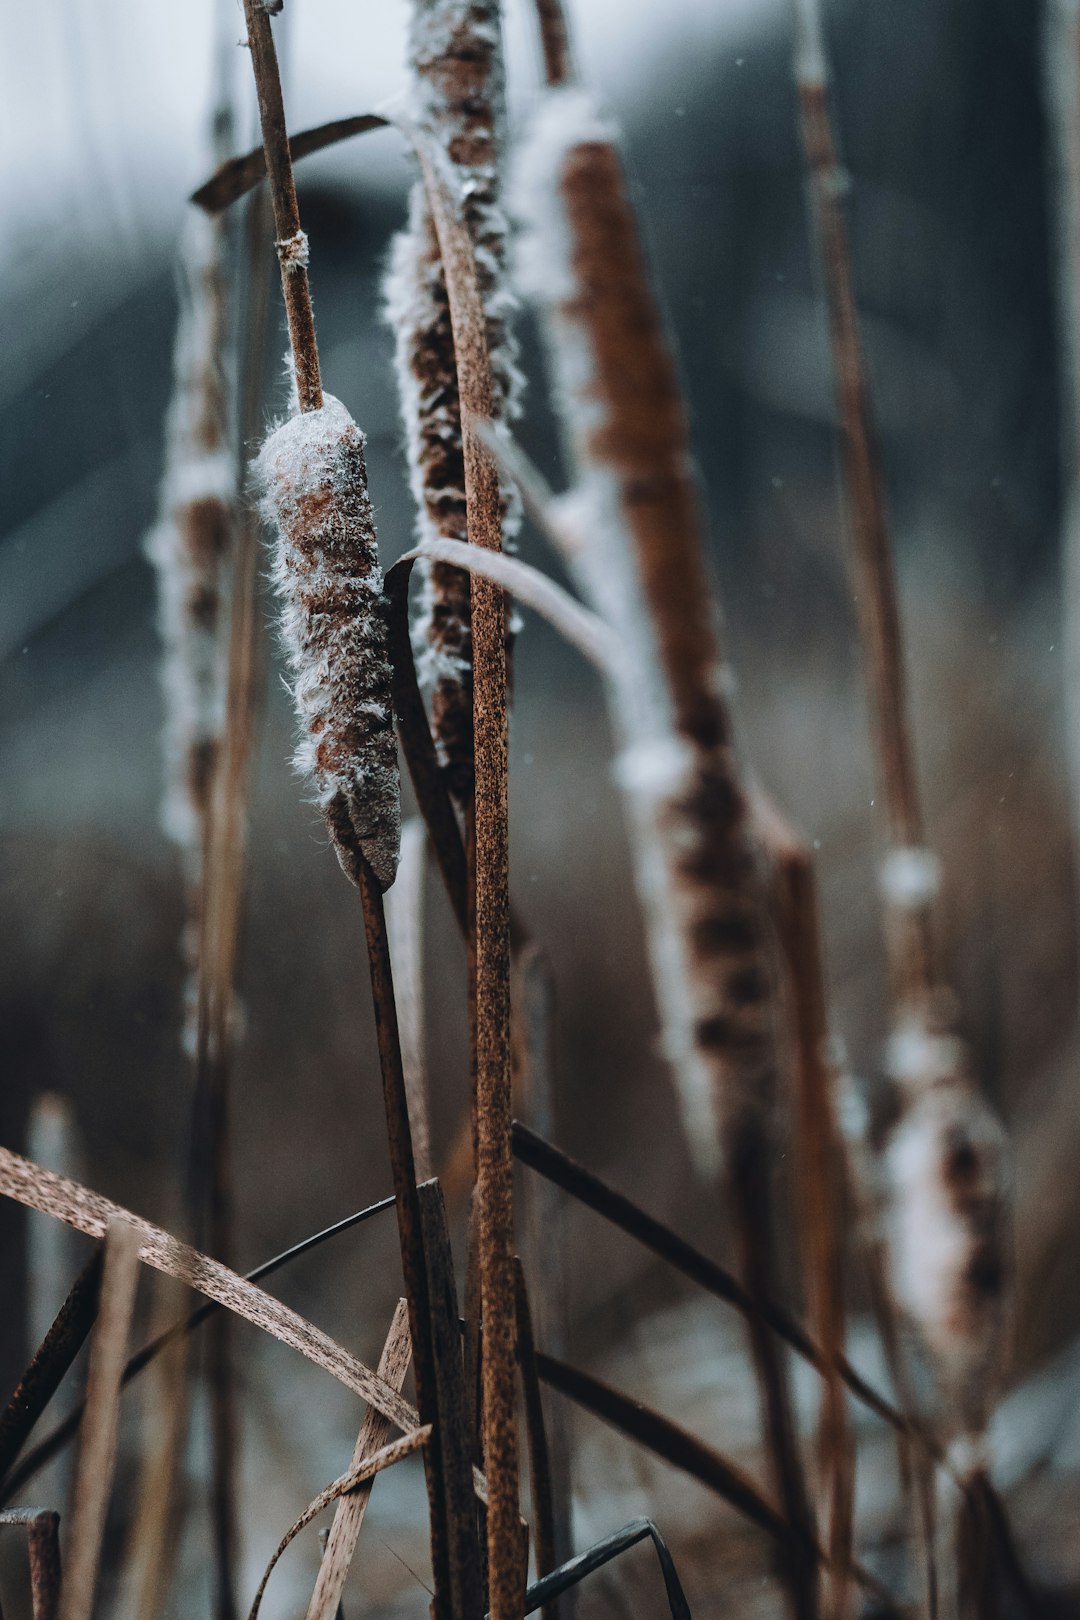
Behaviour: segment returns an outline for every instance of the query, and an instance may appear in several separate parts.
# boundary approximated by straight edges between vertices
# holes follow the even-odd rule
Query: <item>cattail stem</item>
[[[278,67],[269,14],[260,0],[244,0],[249,45],[253,66],[273,212],[282,283],[300,410],[307,411],[321,408],[323,400],[314,318],[307,272],[307,239],[301,227]]]
[[[478,576],[472,585],[474,792],[474,895],[477,1169],[477,1185],[484,1349],[482,1382],[484,1454],[489,1483],[487,1522],[489,1600],[492,1620],[519,1620],[523,1581],[519,1545],[519,1485],[516,1416],[516,1353],[511,1126],[510,968],[505,605],[502,589]],[[469,542],[497,551],[501,542],[499,479],[495,465],[474,423],[491,415],[492,388],[485,319],[470,240],[439,171],[439,156],[422,133],[416,133],[417,148],[446,276],[461,399]]]
[[[841,437],[842,471],[852,546],[853,582],[871,711],[875,761],[892,854],[932,869],[932,858],[924,848],[924,831],[910,726],[894,562],[880,458],[858,323],[843,200],[847,179],[838,159],[829,106],[826,58],[818,0],[796,0],[795,74],[814,225],[826,298]],[[890,882],[888,866],[885,873],[887,930],[894,1001],[899,1010],[922,1010],[938,983],[930,914],[935,885],[931,876],[918,893],[902,893],[904,885]]]

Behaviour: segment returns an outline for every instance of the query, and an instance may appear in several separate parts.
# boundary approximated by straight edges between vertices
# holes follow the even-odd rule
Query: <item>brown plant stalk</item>
[[[492,1620],[517,1620],[521,1607],[524,1575],[519,1554],[519,1489],[516,1417],[516,1348],[511,1121],[509,870],[507,784],[508,759],[505,606],[502,589],[478,576],[472,587],[474,799],[473,922],[474,956],[477,1188],[484,1352],[482,1377],[484,1461],[489,1483],[487,1530],[489,1600]],[[442,171],[442,154],[421,129],[413,133],[444,269],[452,325],[461,409],[469,543],[494,551],[501,547],[501,502],[497,469],[474,422],[491,417],[493,390],[487,324],[471,239]]]

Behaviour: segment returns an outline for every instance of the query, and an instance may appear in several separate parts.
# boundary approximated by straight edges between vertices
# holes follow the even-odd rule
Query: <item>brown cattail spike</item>
[[[460,191],[462,217],[473,247],[485,321],[492,387],[491,414],[498,420],[517,415],[520,380],[508,320],[514,304],[505,277],[507,226],[498,202],[503,93],[499,8],[490,0],[420,0],[413,10],[410,40],[416,123],[430,134]],[[395,241],[387,285],[387,318],[395,330],[398,378],[419,539],[467,539],[464,456],[457,365],[444,270],[423,184],[417,183],[411,196],[408,228]],[[432,689],[432,725],[450,787],[461,803],[472,793],[472,657],[469,577],[461,570],[443,562],[424,563],[415,635],[421,672]],[[503,499],[503,541],[511,539],[520,521],[516,496]]]
[[[364,855],[382,889],[391,886],[396,871],[400,834],[399,776],[390,697],[391,682],[382,582],[371,503],[368,497],[363,435],[341,403],[327,394],[321,408],[291,418],[269,435],[256,464],[264,517],[278,535],[272,576],[282,603],[281,632],[293,674],[293,694],[302,729],[296,755],[297,768],[311,775],[343,869],[356,882],[358,855]]]

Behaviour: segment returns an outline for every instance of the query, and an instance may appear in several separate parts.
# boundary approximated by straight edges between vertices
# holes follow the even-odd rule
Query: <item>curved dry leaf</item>
[[[78,1183],[48,1170],[5,1148],[0,1148],[0,1194],[61,1220],[92,1237],[102,1238],[110,1222],[121,1218],[135,1228],[139,1242],[139,1259],[149,1266],[174,1277],[293,1348],[379,1410],[404,1432],[412,1431],[418,1423],[416,1411],[369,1368],[310,1322],[228,1268]]]
[[[337,1500],[353,1491],[380,1472],[420,1449],[431,1435],[431,1424],[415,1429],[383,1447],[356,1467],[330,1484],[312,1500],[286,1533],[272,1556],[264,1573],[247,1620],[256,1620],[266,1587],[274,1568],[295,1537],[320,1513]]]

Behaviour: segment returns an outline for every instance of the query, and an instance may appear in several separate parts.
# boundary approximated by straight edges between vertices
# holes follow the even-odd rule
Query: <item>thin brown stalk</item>
[[[230,158],[219,165],[212,176],[190,196],[190,202],[211,214],[222,212],[258,186],[267,174],[265,147],[261,144],[242,156]],[[360,134],[387,127],[388,121],[379,115],[365,114],[335,120],[289,137],[289,156],[293,164],[305,157]]]
[[[570,83],[574,77],[574,68],[566,13],[561,0],[533,0],[544,64],[545,81],[549,88],[555,88]]]
[[[335,1620],[371,1496],[371,1482],[340,1498],[323,1553],[318,1576],[307,1611],[307,1620]],[[378,1375],[392,1388],[401,1391],[411,1357],[407,1301],[401,1300],[397,1305],[378,1365]],[[370,1407],[359,1431],[349,1471],[355,1471],[387,1442],[390,1433],[387,1419]]]
[[[276,240],[300,410],[305,411],[321,408],[323,401],[314,319],[307,274],[307,240],[301,228],[276,55],[269,14],[260,0],[244,0],[248,40],[253,65],[276,236]]]
[[[429,1180],[418,1187],[431,1315],[440,1471],[445,1497],[450,1593],[454,1616],[479,1617],[483,1607],[480,1561],[476,1530],[477,1516],[471,1483],[473,1450],[453,1262],[441,1188],[438,1180]]]
[[[422,1423],[433,1423],[437,1409],[432,1331],[415,1171],[382,892],[392,879],[398,850],[385,848],[380,835],[373,844],[357,838],[356,809],[363,815],[367,807],[350,805],[346,813],[353,818],[347,849],[335,838],[359,889],[363,911],[392,1173],[397,1207],[401,1261],[409,1305],[418,1403]],[[306,272],[307,242],[301,230],[270,20],[259,0],[244,0],[256,84],[301,416],[324,408],[312,307]],[[440,1469],[440,1442],[437,1434],[433,1445],[424,1449],[429,1502],[437,1620],[448,1620],[451,1613],[445,1495]],[[355,492],[363,544],[375,550],[362,457],[362,439],[351,423],[353,476],[363,479],[366,488]],[[301,523],[316,520],[314,513],[297,513]],[[370,862],[378,857],[383,868],[377,878]],[[370,667],[377,670],[378,654]]]
[[[156,1375],[147,1390],[143,1414],[143,1436],[134,1511],[128,1530],[125,1564],[125,1620],[156,1620],[166,1603],[175,1563],[178,1538],[175,1521],[177,1486],[187,1434],[189,1345],[185,1335],[169,1335],[165,1352],[156,1366]],[[158,1276],[155,1300],[155,1317],[166,1320],[174,1316],[183,1290],[171,1279]]]
[[[432,1175],[431,1146],[426,1059],[426,1031],[424,961],[424,893],[426,877],[426,829],[422,820],[414,819],[403,825],[397,880],[384,901],[401,1039],[402,1059],[417,1181],[425,1181]]]
[[[60,1310],[0,1417],[0,1479],[5,1478],[34,1426],[56,1391],[90,1332],[98,1314],[103,1258],[100,1247],[75,1280]]]
[[[61,1596],[61,1564],[59,1538],[59,1516],[55,1511],[38,1509],[15,1509],[0,1512],[0,1525],[26,1526],[31,1592],[31,1620],[59,1620]]]
[[[313,1499],[281,1539],[265,1570],[248,1616],[248,1620],[257,1620],[266,1587],[276,1565],[296,1536],[333,1503],[346,1499],[374,1478],[376,1474],[404,1459],[430,1443],[432,1431],[430,1426],[421,1426],[390,1442],[352,1466],[347,1473],[331,1483]]]
[[[529,1300],[523,1269],[519,1259],[515,1267],[518,1344],[518,1355],[525,1409],[530,1465],[535,1566],[538,1579],[550,1573],[557,1567],[555,1515],[550,1454],[536,1362],[536,1354]],[[560,1620],[557,1599],[543,1609],[544,1620]]]
[[[818,1424],[818,1464],[828,1510],[828,1545],[831,1575],[829,1611],[839,1620],[851,1611],[847,1580],[852,1548],[854,1493],[854,1450],[840,1368],[844,1354],[844,1319],[841,1143],[833,1105],[833,1076],[828,1054],[827,1002],[813,863],[807,847],[769,805],[766,821],[759,810],[758,823],[772,867],[776,925],[786,972],[793,1041],[795,1183],[810,1329],[820,1350],[823,1385]]]
[[[519,1550],[518,1464],[515,1402],[516,1380],[511,1112],[509,865],[507,826],[507,720],[505,606],[501,589],[479,576],[473,583],[472,599],[475,873],[475,955],[477,1176],[484,1343],[483,1386],[484,1458],[490,1488],[487,1524],[489,1597],[492,1620],[517,1620],[523,1599]],[[417,149],[444,268],[452,322],[461,404],[469,542],[496,551],[501,543],[499,479],[493,460],[473,426],[474,418],[491,416],[492,388],[486,325],[471,242],[439,170],[439,155],[418,132]]]
[[[796,0],[797,36],[795,70],[804,151],[809,174],[814,223],[826,297],[840,428],[843,477],[852,548],[853,582],[871,711],[875,761],[892,856],[927,860],[909,716],[895,570],[877,437],[861,343],[843,201],[847,180],[838,158],[829,107],[825,49],[818,0]],[[934,883],[928,882],[921,894],[901,899],[886,872],[886,914],[894,1000],[898,1010],[924,1010],[937,984],[931,910]]]
[[[444,563],[500,586],[537,612],[604,674],[609,674],[616,659],[615,639],[601,617],[585,607],[547,575],[516,557],[499,551],[473,549],[471,543],[447,539],[437,539],[426,542],[403,555],[399,562],[421,559]]]
[[[66,1566],[60,1605],[61,1620],[91,1620],[116,1456],[120,1391],[139,1269],[140,1234],[132,1224],[120,1218],[112,1218],[104,1233],[105,1252],[98,1319],[91,1347],[86,1404],[74,1476]]]

